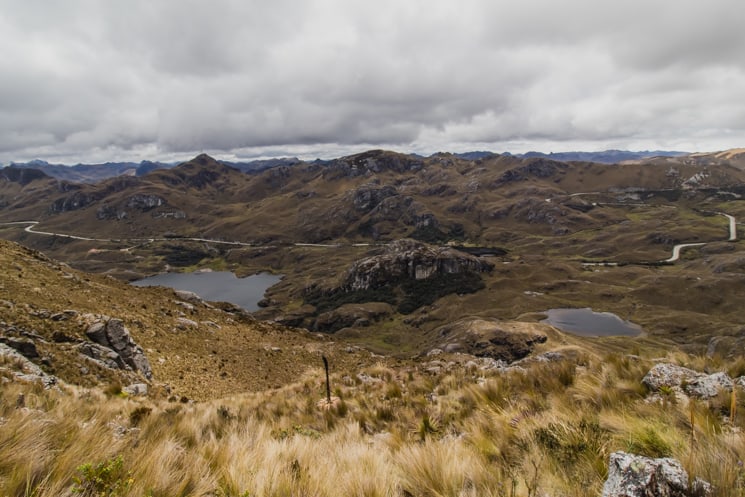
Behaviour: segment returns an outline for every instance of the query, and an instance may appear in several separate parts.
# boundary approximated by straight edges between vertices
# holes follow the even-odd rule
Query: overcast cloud
[[[628,0],[620,3],[591,0],[468,0],[456,1],[426,0],[271,0],[143,0],[111,1],[89,0],[0,0],[0,163],[38,158],[63,162],[187,158],[202,151],[224,158],[289,155],[330,157],[377,147],[424,153],[483,149],[512,152],[623,149],[710,151],[745,146],[745,10],[739,0]]]

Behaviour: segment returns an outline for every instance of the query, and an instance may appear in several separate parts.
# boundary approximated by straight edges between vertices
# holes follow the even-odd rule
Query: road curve
[[[734,216],[721,212],[718,214],[720,214],[728,218],[729,222],[729,229],[730,235],[728,241],[737,241],[736,220]]]
[[[688,247],[699,246],[707,244],[702,242],[700,243],[693,243],[679,244],[674,246],[671,257],[662,262],[673,262],[677,261],[680,257],[681,250]]]
[[[706,244],[704,241],[699,243],[687,243],[675,245],[672,252],[672,256],[661,262],[674,262],[679,260],[680,256],[681,250],[688,247],[701,246]],[[721,212],[717,213],[724,216],[729,220],[729,237],[727,241],[737,241],[736,223],[736,219],[734,216]]]

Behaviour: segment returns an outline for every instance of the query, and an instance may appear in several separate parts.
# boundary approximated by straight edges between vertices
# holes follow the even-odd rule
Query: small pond
[[[595,312],[588,308],[561,308],[545,311],[547,318],[540,322],[549,324],[563,331],[576,335],[588,337],[611,336],[637,336],[642,332],[642,328],[638,325],[622,319],[613,313],[605,312]]]
[[[230,302],[250,312],[258,310],[258,303],[263,297],[267,289],[280,281],[281,277],[267,273],[262,273],[242,278],[236,277],[232,272],[222,271],[214,271],[204,272],[198,271],[191,273],[164,273],[132,282],[136,286],[161,286],[194,292],[204,300]]]

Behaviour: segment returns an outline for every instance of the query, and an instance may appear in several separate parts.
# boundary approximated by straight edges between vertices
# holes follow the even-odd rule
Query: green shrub
[[[665,440],[661,438],[657,431],[648,426],[643,430],[634,434],[627,442],[626,447],[627,452],[654,458],[667,457],[672,456],[672,448]]]
[[[73,477],[73,482],[72,492],[87,497],[114,497],[126,495],[128,490],[133,482],[130,472],[126,471],[123,466],[123,459],[120,455],[107,461],[104,461],[97,464],[87,463],[82,465],[77,468],[78,475]]]

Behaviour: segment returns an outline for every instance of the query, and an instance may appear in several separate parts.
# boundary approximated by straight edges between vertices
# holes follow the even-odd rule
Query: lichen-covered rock
[[[708,375],[683,367],[667,363],[662,363],[654,366],[644,377],[642,381],[651,391],[658,391],[664,387],[673,389],[675,391],[694,397],[704,399],[715,397],[722,390],[731,390],[734,385],[733,380],[725,373],[721,372]]]
[[[714,374],[697,377],[691,380],[685,385],[684,390],[688,395],[700,398],[711,398],[716,396],[722,390],[727,390],[731,391],[734,385],[733,381],[726,373],[720,372]]]
[[[711,484],[697,478],[690,487],[688,475],[679,461],[669,458],[654,459],[622,452],[611,453],[608,471],[608,477],[603,488],[602,497],[704,497],[712,493]]]
[[[664,387],[672,388],[679,387],[684,381],[687,382],[702,374],[693,370],[672,364],[666,363],[656,364],[643,378],[641,382],[653,391],[657,391]]]

